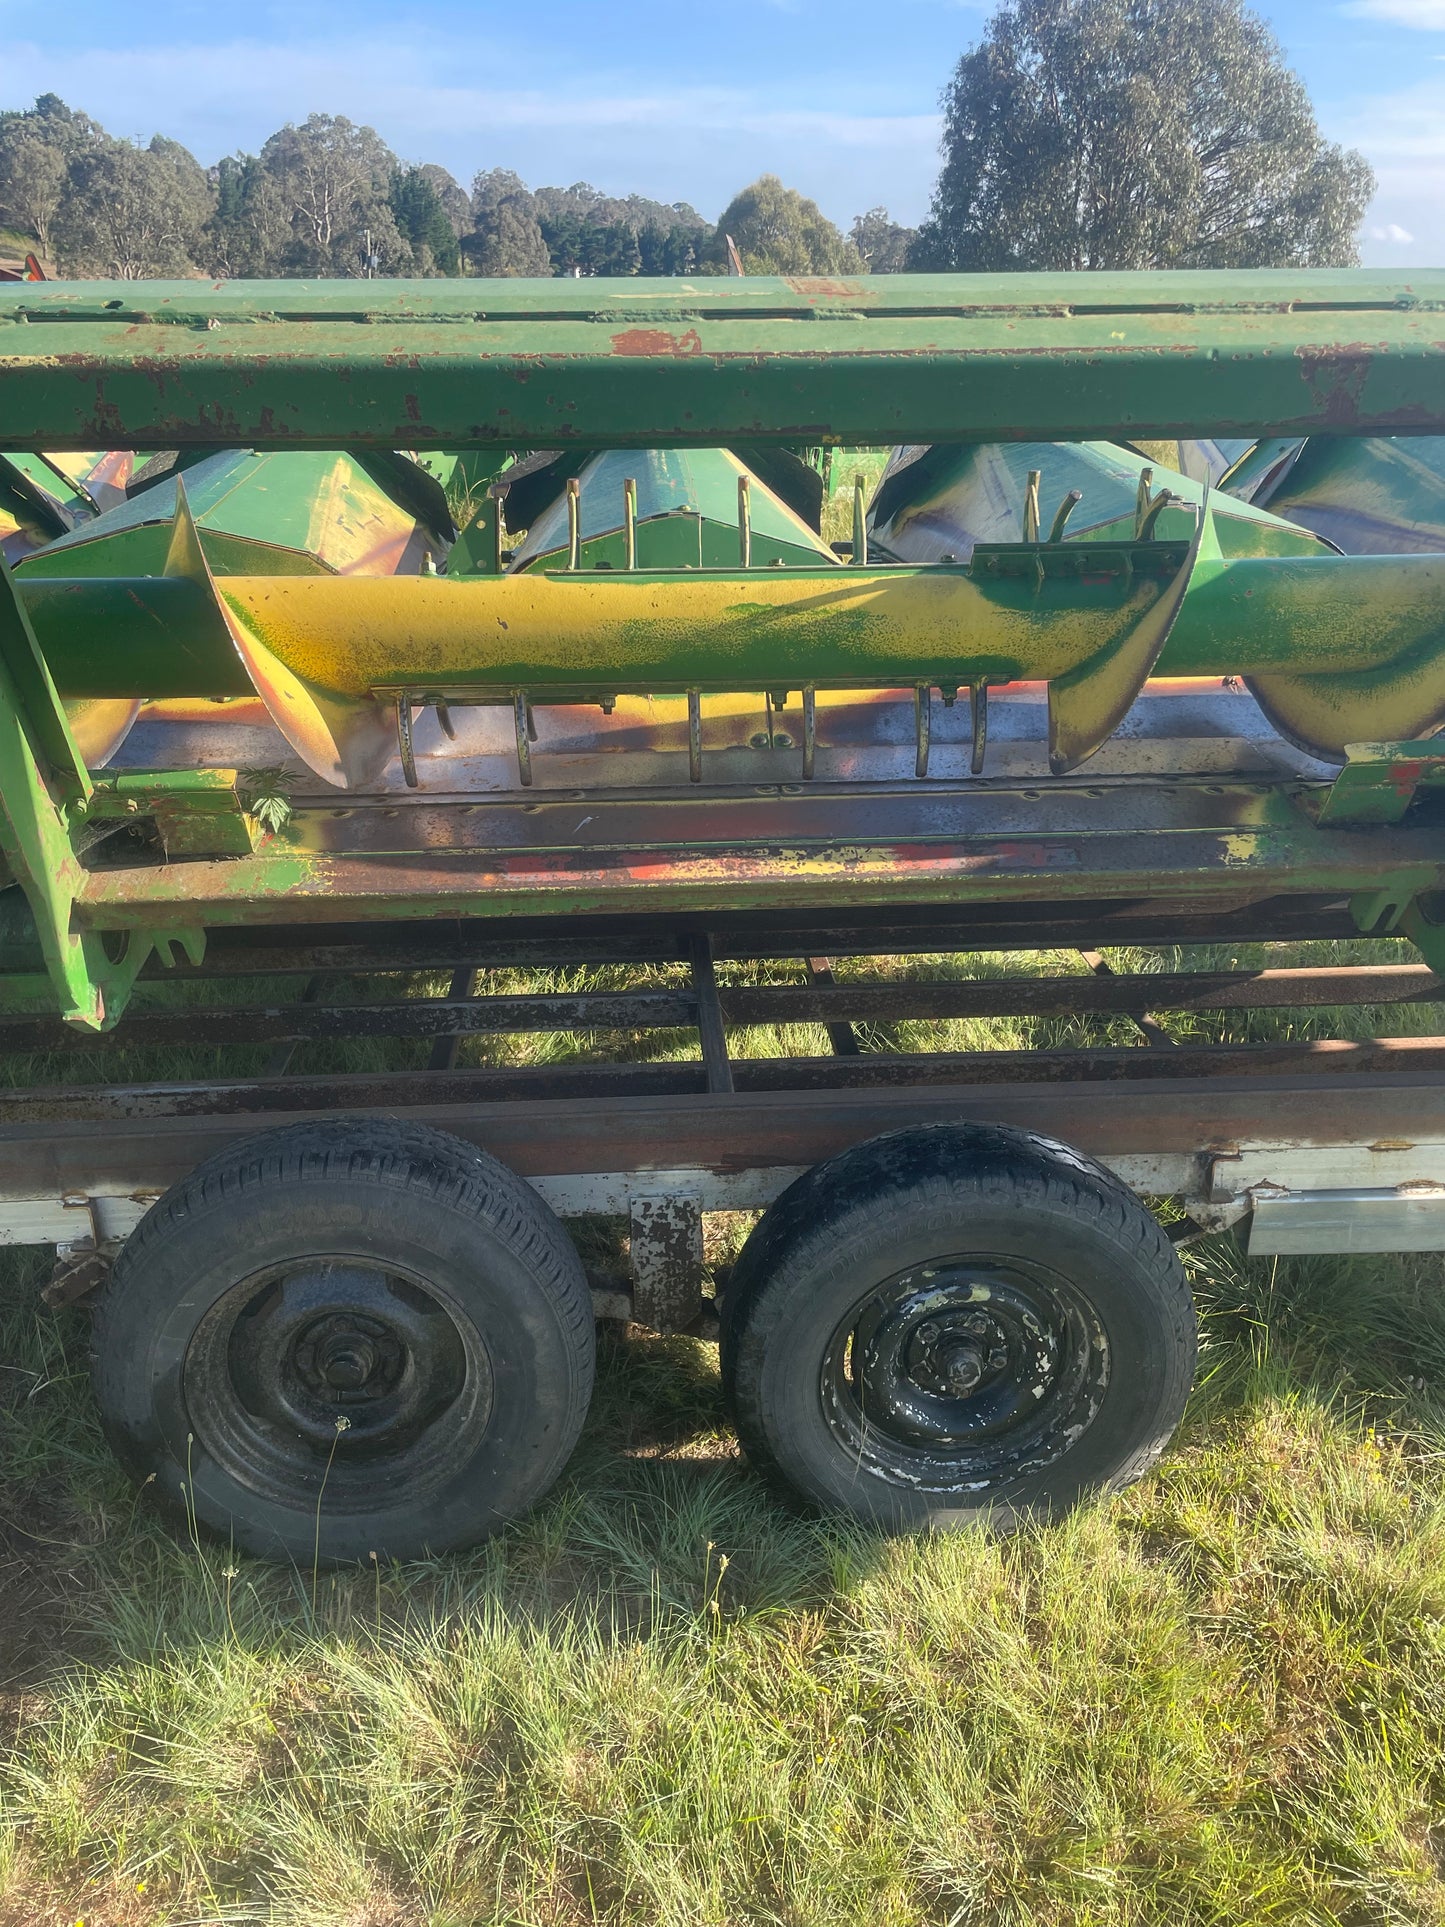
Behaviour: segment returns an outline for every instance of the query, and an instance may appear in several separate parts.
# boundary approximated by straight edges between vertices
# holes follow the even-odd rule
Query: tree
[[[1357,260],[1354,237],[1374,182],[1364,159],[1322,139],[1306,92],[1266,25],[1238,0],[1006,0],[979,44],[961,58],[945,96],[944,160],[931,211],[914,251],[914,265],[940,268],[1027,269],[1348,265]]]
[[[436,187],[419,167],[394,173],[390,193],[390,210],[400,233],[411,247],[414,271],[421,273],[435,272],[446,276],[460,273],[460,253],[458,241]]]
[[[886,208],[878,206],[854,218],[851,230],[851,239],[867,271],[872,274],[897,273],[907,270],[918,231],[892,221]]]
[[[695,223],[677,219],[666,225],[658,221],[647,221],[637,232],[640,272],[644,276],[674,277],[691,275],[697,271],[703,246],[709,237],[707,227],[698,219]]]
[[[534,197],[518,176],[508,170],[496,169],[477,175],[472,189],[473,231],[462,241],[462,252],[474,273],[486,277],[550,276],[553,265],[537,219]]]
[[[577,273],[589,276],[672,275],[692,273],[710,230],[703,218],[687,203],[664,204],[639,195],[612,197],[583,181],[567,188],[541,187],[533,197],[539,224],[556,273]]]
[[[573,212],[554,216],[539,211],[539,226],[555,273],[588,276],[633,276],[641,271],[641,250],[637,231],[626,221],[605,223],[590,221],[586,215]],[[541,201],[543,189],[536,198]]]
[[[65,196],[68,169],[77,155],[107,138],[102,129],[85,114],[74,111],[53,93],[39,96],[32,109],[0,114],[0,212],[16,226],[34,237],[40,254],[53,258],[55,222]]]
[[[798,276],[857,273],[863,265],[854,243],[844,237],[813,201],[784,186],[778,176],[765,174],[734,198],[720,219],[706,254],[714,269],[727,270],[726,237],[732,237],[746,272]]]
[[[286,262],[294,240],[288,207],[280,185],[256,156],[225,156],[210,173],[217,204],[203,237],[201,261],[208,273],[225,278],[266,277],[286,273]]]
[[[18,125],[14,131],[0,129],[0,210],[14,226],[33,236],[41,255],[54,257],[54,223],[62,203],[68,166],[64,153],[30,129]]]
[[[372,128],[353,125],[346,117],[314,114],[298,127],[290,123],[266,140],[257,162],[278,193],[291,234],[278,268],[284,273],[312,276],[404,273],[411,265],[411,248],[399,231],[390,206],[391,182],[399,167],[396,158]]]
[[[414,171],[433,188],[457,240],[470,230],[472,224],[471,203],[468,194],[445,168],[435,163],[423,163]]]
[[[145,149],[124,141],[107,139],[78,151],[67,169],[64,201],[56,216],[54,235],[58,257],[66,273],[124,279],[193,274],[204,244],[203,233],[214,207],[214,196],[204,171],[183,145],[157,135]]]

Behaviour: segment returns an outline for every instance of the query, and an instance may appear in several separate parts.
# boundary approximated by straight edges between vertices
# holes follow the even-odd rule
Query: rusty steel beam
[[[1424,965],[1001,978],[718,987],[716,1000],[719,1019],[734,1026],[860,1021],[876,1023],[1026,1016],[1138,1014],[1161,1011],[1225,1011],[1445,1002],[1445,983]],[[562,1031],[697,1028],[701,1014],[698,996],[689,989],[640,989],[614,992],[519,995],[469,995],[323,1004],[307,996],[286,1007],[250,1006],[131,1012],[109,1032],[82,1032],[44,1016],[0,1019],[0,1053],[74,1051],[89,1054],[153,1048],[276,1045],[383,1038],[456,1040],[467,1036]],[[714,1031],[714,1050],[721,1052],[721,1034]]]
[[[736,1059],[731,1065],[737,1092],[834,1092],[933,1087],[1000,1088],[1026,1084],[1056,1090],[1083,1083],[1170,1084],[1186,1090],[1211,1088],[1216,1079],[1274,1076],[1343,1082],[1387,1076],[1445,1079],[1445,1036],[1283,1044],[1185,1046],[1170,1052],[1115,1047],[1044,1050],[863,1054],[858,1057]],[[706,1068],[700,1060],[633,1063],[572,1062],[553,1066],[434,1072],[412,1070],[264,1079],[230,1078],[190,1084],[62,1086],[0,1092],[0,1129],[27,1119],[137,1121],[159,1118],[384,1109],[421,1103],[541,1103],[577,1099],[593,1104],[645,1097],[733,1095],[707,1091]]]
[[[0,448],[241,446],[289,449],[729,445],[735,441],[877,443],[1195,435],[1438,434],[1445,430],[1445,273],[1266,271],[1223,273],[1037,274],[627,281],[63,283],[5,288],[0,315]]]
[[[860,1086],[850,1075],[860,1060],[815,1059],[804,1089],[783,1060],[737,1065],[739,1090],[724,1096],[705,1092],[701,1064],[630,1067],[626,1071],[406,1073],[227,1084],[25,1091],[0,1094],[0,1197],[146,1194],[163,1189],[219,1149],[281,1122],[375,1111],[453,1131],[488,1150],[524,1177],[630,1171],[644,1196],[646,1172],[693,1167],[721,1172],[806,1166],[881,1132],[928,1122],[975,1119],[1046,1131],[1095,1156],[1228,1154],[1243,1142],[1306,1145],[1445,1140],[1445,1039],[1351,1045],[1073,1054],[1081,1075],[1057,1082],[1044,1054],[991,1054],[995,1080],[979,1081],[980,1058],[930,1061],[925,1082],[917,1059],[871,1060],[894,1079]],[[606,1129],[599,1129],[598,1097],[607,1099]]]
[[[710,924],[716,960],[816,955],[913,954],[992,950],[1083,949],[1104,946],[1349,939],[1359,933],[1341,897],[1302,892],[1216,911],[1185,900],[1137,900],[1106,904],[898,905],[871,913],[861,908],[848,923],[824,913],[810,919],[794,910],[735,915]],[[686,961],[687,938],[652,918],[596,918],[579,936],[575,923],[520,918],[497,921],[441,918],[412,922],[302,926],[230,926],[213,931],[200,964],[148,965],[142,979],[175,980],[333,972],[451,971],[468,964],[478,968],[553,968],[621,963],[661,964]]]

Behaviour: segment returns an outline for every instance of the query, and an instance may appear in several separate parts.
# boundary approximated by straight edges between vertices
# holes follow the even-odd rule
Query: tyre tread
[[[566,1409],[586,1409],[595,1375],[595,1324],[590,1293],[571,1239],[530,1185],[488,1153],[460,1139],[423,1125],[365,1118],[341,1118],[285,1126],[227,1149],[189,1173],[151,1207],[126,1241],[95,1304],[90,1349],[92,1377],[106,1430],[124,1458],[124,1441],[106,1419],[109,1410],[119,1408],[128,1389],[117,1374],[117,1327],[136,1316],[145,1297],[147,1264],[181,1226],[201,1212],[237,1203],[256,1191],[345,1177],[397,1187],[441,1209],[482,1220],[525,1268],[555,1314],[567,1376]],[[541,1490],[561,1471],[575,1441],[563,1427],[547,1463],[537,1468]]]
[[[724,1388],[743,1447],[752,1463],[786,1477],[769,1434],[759,1363],[802,1277],[815,1274],[871,1186],[906,1191],[922,1219],[933,1204],[956,1203],[960,1177],[980,1202],[1023,1208],[1042,1205],[1091,1225],[1118,1248],[1122,1261],[1151,1275],[1167,1334],[1159,1359],[1155,1407],[1165,1420],[1140,1442],[1107,1480],[1112,1490],[1147,1473],[1168,1445],[1192,1382],[1196,1324],[1192,1297],[1176,1249],[1155,1217],[1114,1173],[1063,1144],[1004,1126],[938,1124],[907,1129],[858,1145],[806,1173],[777,1200],[756,1228],[733,1271],[723,1312],[722,1347]],[[967,1171],[956,1161],[963,1150],[978,1161]]]

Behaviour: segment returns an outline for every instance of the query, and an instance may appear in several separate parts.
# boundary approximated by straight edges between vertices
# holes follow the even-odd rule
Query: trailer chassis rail
[[[275,1002],[132,1010],[113,1032],[81,1032],[47,1017],[0,1017],[0,1054],[34,1052],[88,1076],[133,1048],[212,1045],[225,1055],[268,1046],[263,1068],[186,1082],[57,1082],[0,1092],[0,1243],[53,1243],[61,1256],[52,1299],[83,1296],[154,1200],[208,1157],[278,1124],[357,1114],[432,1125],[489,1150],[565,1217],[609,1213],[629,1220],[629,1275],[595,1280],[595,1309],[663,1330],[707,1330],[701,1221],[707,1212],[762,1210],[811,1166],[884,1132],[938,1122],[991,1121],[1061,1140],[1105,1164],[1142,1196],[1173,1200],[1185,1212],[1176,1239],[1239,1225],[1249,1253],[1445,1249],[1445,1036],[1241,1044],[1173,1044],[1158,1012],[1412,1007],[1445,1003],[1445,983],[1419,964],[1114,974],[1095,949],[1082,948],[1079,972],[1037,976],[836,978],[828,956],[798,958],[798,983],[718,984],[714,952],[748,953],[741,940],[656,930],[588,940],[490,937],[483,964],[454,961],[465,942],[419,931],[381,955],[332,931],[326,969]],[[1124,1016],[1138,1043],[1048,1049],[904,1052],[877,1047],[874,1026],[954,1017]],[[466,1038],[580,1029],[604,1036],[692,1032],[696,1056],[498,1068],[457,1068]],[[677,981],[609,991],[489,993],[486,968],[620,956]],[[298,1051],[347,1039],[387,1039],[391,1050],[426,1051],[425,1067],[334,1074],[293,1068]],[[295,969],[307,946],[295,941],[217,949],[197,972],[222,999],[250,977]],[[784,1022],[824,1026],[828,1055],[748,1058],[729,1051],[729,1027]],[[455,963],[438,994],[436,968],[445,956]]]

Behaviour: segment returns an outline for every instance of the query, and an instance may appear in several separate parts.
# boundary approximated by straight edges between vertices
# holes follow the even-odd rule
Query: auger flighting
[[[684,698],[773,691],[978,691],[1026,682],[1048,685],[1050,767],[1059,775],[1079,767],[1108,740],[1150,678],[1240,678],[1284,736],[1322,759],[1340,761],[1350,741],[1423,738],[1445,724],[1445,557],[1223,554],[1210,499],[1196,504],[1192,537],[1161,538],[1154,522],[1137,537],[977,544],[966,564],[675,569],[545,568],[476,577],[212,574],[181,485],[162,575],[134,578],[19,577],[15,584],[57,685],[99,765],[115,752],[143,703],[258,695],[294,752],[313,774],[341,789],[366,788],[398,751],[401,707],[608,705],[620,697]]]
[[[886,917],[1009,900],[1045,920],[1063,900],[1245,905],[1304,894],[1364,930],[1434,936],[1441,871],[1426,832],[1408,863],[1347,826],[1390,822],[1440,786],[1430,739],[1445,726],[1445,554],[1399,546],[1435,525],[1388,449],[1445,432],[1445,275],[1273,273],[600,282],[162,284],[17,286],[0,306],[0,447],[12,461],[108,446],[132,454],[125,501],[34,548],[0,577],[0,853],[35,929],[32,950],[68,1022],[106,1026],[156,959],[203,956],[209,928],[266,921],[621,916],[646,921],[850,907]],[[1341,553],[1316,511],[1349,491],[1338,463],[1275,453],[1359,437],[1380,477],[1367,523],[1396,531],[1392,553]],[[839,450],[896,450],[873,500],[854,489],[851,541],[825,539],[821,506]],[[1299,521],[1249,501],[1254,449],[1269,479],[1287,459]]]

